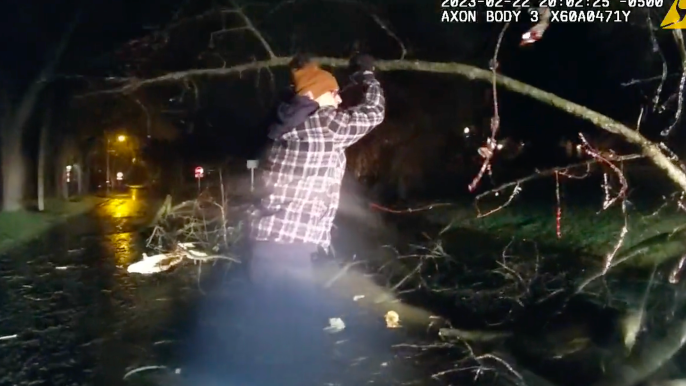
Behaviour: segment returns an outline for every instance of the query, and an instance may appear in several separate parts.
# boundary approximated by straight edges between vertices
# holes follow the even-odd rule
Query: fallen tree
[[[650,141],[637,131],[607,116],[553,94],[495,72],[469,65],[458,63],[445,63],[403,59],[394,60],[380,60],[375,63],[380,71],[409,71],[455,75],[468,79],[488,82],[554,107],[593,124],[603,130],[621,136],[628,142],[639,146],[644,154],[678,186],[686,192],[686,175],[657,144]],[[266,70],[277,67],[286,67],[291,60],[291,56],[278,56],[264,37],[240,7],[219,10],[223,14],[237,14],[245,24],[237,29],[250,31],[264,48],[268,55],[267,60],[260,60],[219,68],[195,69],[175,72],[148,79],[119,79],[125,83],[119,87],[82,94],[79,98],[111,94],[134,93],[141,88],[168,83],[181,82],[197,77],[240,75],[244,72]],[[312,58],[325,66],[336,67],[346,67],[349,61],[343,58],[321,57]],[[394,34],[389,34],[393,39],[397,40]],[[381,27],[387,30],[386,26],[380,23]],[[682,36],[676,31],[674,36]],[[404,46],[398,41],[405,53]],[[676,41],[680,41],[683,48],[683,39]]]
[[[664,153],[658,144],[652,142],[635,130],[611,118],[590,109],[514,79],[498,74],[495,80],[496,84],[509,90],[534,99],[538,101],[558,108],[576,117],[589,121],[601,129],[621,136],[629,142],[639,146],[643,152],[656,166],[664,171],[671,180],[686,192],[686,173],[671,161],[670,157]],[[254,62],[223,68],[190,70],[173,73],[150,79],[139,80],[118,88],[84,94],[80,98],[108,94],[133,92],[142,87],[165,83],[182,81],[187,78],[205,76],[216,76],[237,75],[247,71],[257,71],[264,68],[281,67],[287,66],[292,57],[275,57],[267,60]],[[378,68],[383,71],[414,71],[432,73],[452,74],[472,80],[492,82],[493,76],[491,71],[459,63],[444,63],[406,60],[381,60],[376,63]],[[337,67],[344,67],[349,64],[347,59],[325,57],[314,57],[313,59],[326,66]]]

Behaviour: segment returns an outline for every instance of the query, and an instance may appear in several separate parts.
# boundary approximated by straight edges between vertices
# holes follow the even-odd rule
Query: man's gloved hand
[[[365,78],[372,76],[375,69],[374,59],[371,55],[358,53],[351,58],[349,62],[349,70],[351,74],[351,80],[355,83],[362,83]]]
[[[367,54],[357,53],[350,59],[349,64],[350,69],[353,73],[357,72],[374,71],[374,59],[371,55]]]
[[[305,53],[298,53],[293,57],[289,63],[288,67],[292,70],[296,70],[300,69],[304,67],[312,62],[311,57],[309,54]]]

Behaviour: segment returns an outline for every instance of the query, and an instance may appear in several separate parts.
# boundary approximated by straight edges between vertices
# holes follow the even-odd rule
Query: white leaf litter
[[[345,324],[341,318],[330,318],[329,321],[329,326],[324,328],[324,331],[331,333],[337,333],[345,329]]]
[[[385,316],[385,320],[386,322],[387,328],[397,328],[401,327],[399,319],[399,315],[397,312],[393,311],[388,311]]]
[[[150,256],[144,253],[142,260],[128,266],[127,270],[129,273],[150,274],[161,272],[167,270],[181,262],[186,255],[191,258],[199,258],[208,257],[208,255],[201,251],[193,250],[195,244],[191,243],[179,243],[178,245],[179,249],[173,253],[161,254]]]
[[[148,274],[161,272],[166,270],[177,264],[182,260],[177,257],[173,257],[166,254],[157,254],[159,255],[147,256],[144,252],[143,259],[127,267],[127,272],[131,273]]]

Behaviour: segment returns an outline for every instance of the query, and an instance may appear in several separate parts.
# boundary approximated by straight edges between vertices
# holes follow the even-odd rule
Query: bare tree
[[[16,108],[8,110],[6,121],[2,131],[2,143],[3,207],[3,211],[17,211],[23,207],[22,201],[24,196],[25,171],[26,167],[21,145],[24,129],[32,114],[35,106],[47,82],[51,77],[65,50],[78,21],[80,15],[77,16],[60,39],[53,55],[27,89]]]
[[[51,123],[52,125],[52,113],[53,115],[52,105],[54,94],[52,94],[46,99],[49,99],[43,112],[43,121],[40,128],[38,157],[37,168],[37,209],[41,212],[45,210],[45,167],[48,149],[48,139]]]

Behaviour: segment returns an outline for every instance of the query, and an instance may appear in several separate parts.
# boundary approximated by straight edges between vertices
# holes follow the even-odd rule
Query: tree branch
[[[558,173],[564,172],[583,167],[590,168],[591,165],[600,163],[600,160],[593,158],[586,161],[581,162],[565,166],[556,167],[540,171],[537,169],[535,173],[501,185],[497,187],[481,193],[476,196],[477,201],[487,196],[502,192],[508,188],[523,184],[536,179],[553,176]],[[645,157],[638,154],[629,154],[615,157],[610,161],[619,162],[640,159]]]
[[[249,17],[245,13],[242,8],[232,1],[233,9],[222,9],[220,12],[223,18],[227,14],[234,14],[239,16],[243,22],[243,26],[227,29],[223,27],[221,30],[212,33],[210,39],[210,48],[214,48],[215,45],[214,40],[215,35],[226,32],[232,32],[240,30],[246,30],[251,32],[255,36],[265,49],[270,59],[273,59],[277,57],[271,46],[263,35],[254,25]]]
[[[68,26],[61,38],[52,56],[29,87],[13,115],[9,132],[20,137],[23,129],[29,119],[35,105],[41,92],[45,86],[48,79],[51,77],[70,41],[73,33],[79,23],[81,15],[81,11],[79,10],[72,21]]]
[[[680,122],[683,108],[684,96],[684,88],[686,85],[686,48],[683,34],[681,30],[673,30],[673,36],[678,48],[682,64],[682,73],[679,84],[677,95],[677,110],[672,124],[666,129],[661,132],[661,136],[669,136],[672,131],[676,126]]]
[[[642,151],[656,166],[664,171],[673,182],[686,192],[686,175],[660,150],[659,146],[645,138],[638,132],[602,114],[553,94],[500,74],[494,77],[491,71],[460,63],[449,63],[402,60],[381,60],[376,63],[377,68],[382,71],[409,71],[457,75],[472,80],[491,82],[495,81],[499,86],[557,108],[574,116],[590,122],[604,130],[621,136],[631,143],[640,147]],[[272,59],[237,65],[225,68],[197,69],[171,73],[159,77],[135,81],[123,87],[80,95],[79,98],[106,94],[131,93],[142,87],[175,82],[191,77],[223,76],[258,70],[263,68],[286,67],[291,59],[290,57],[274,57]],[[348,65],[348,60],[344,59],[327,57],[315,57],[314,60],[325,66],[336,67],[344,67]]]
[[[682,319],[677,319],[669,324],[663,337],[658,339],[646,342],[641,348],[633,352],[628,358],[612,363],[606,371],[605,376],[599,381],[592,386],[625,386],[638,384],[659,369],[677,354],[686,341],[686,320]]]

